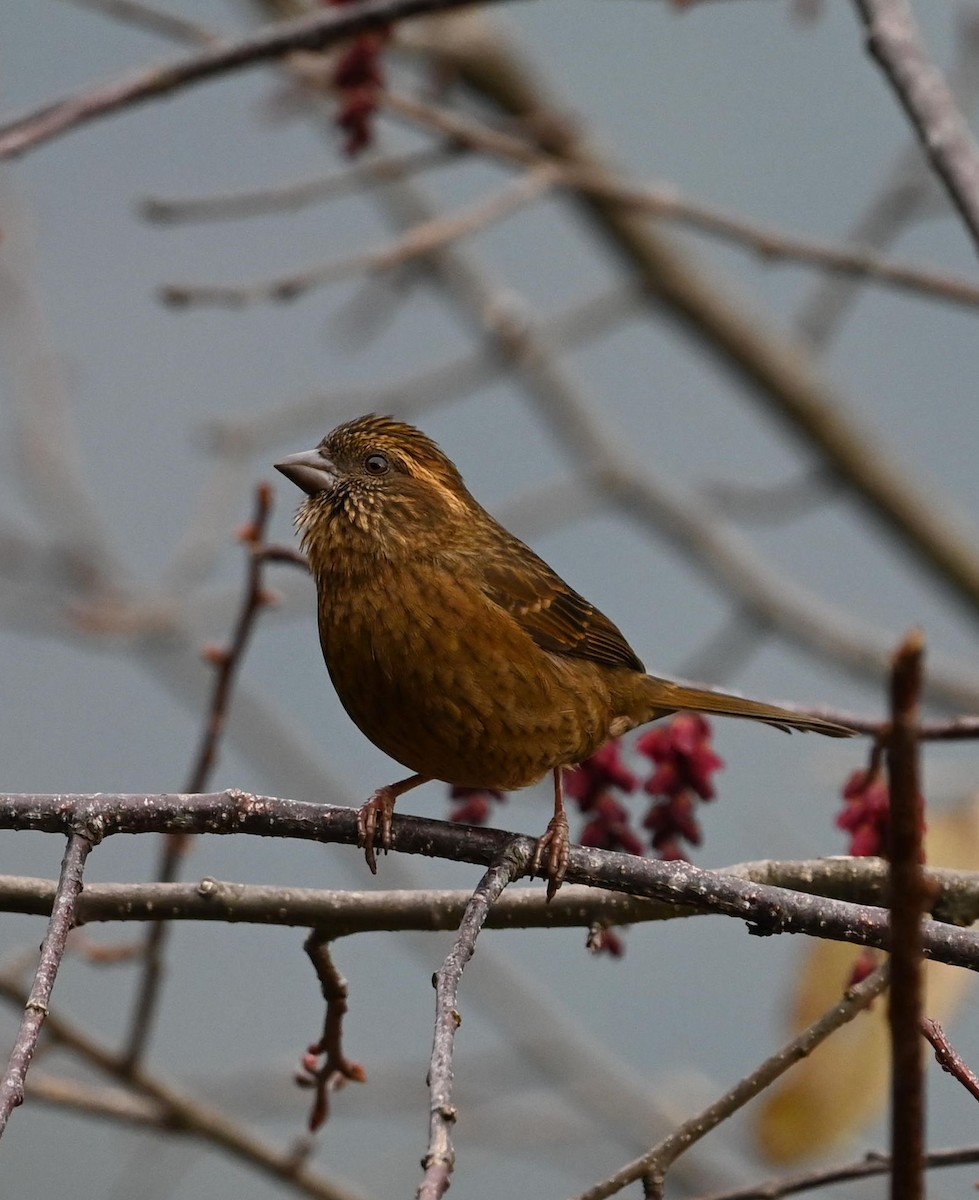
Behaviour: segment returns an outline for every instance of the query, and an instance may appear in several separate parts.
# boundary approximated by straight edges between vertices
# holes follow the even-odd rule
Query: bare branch
[[[240,1160],[313,1200],[361,1200],[360,1194],[336,1183],[311,1169],[301,1157],[279,1150],[180,1088],[139,1067],[132,1068],[116,1053],[55,1013],[49,1013],[46,1028],[47,1035],[53,1043],[70,1051],[97,1069],[124,1083],[139,1097],[150,1100],[161,1108],[166,1129],[170,1134],[193,1137]],[[0,972],[0,995],[16,1005],[24,1003],[27,995],[18,980]],[[109,1116],[104,1107],[96,1115]]]
[[[924,810],[921,794],[917,724],[919,716],[924,640],[919,630],[909,633],[894,657],[891,685],[891,726],[887,740],[887,764],[891,808],[888,852],[890,861],[891,955],[892,989],[889,1016],[891,1063],[891,1152],[893,1164],[890,1194],[893,1200],[920,1200],[923,1194],[924,1078],[920,1039],[924,987],[921,948],[922,919],[928,899],[922,871]]]
[[[277,279],[232,286],[170,284],[160,288],[159,297],[170,306],[210,305],[239,308],[254,303],[272,301],[291,301],[315,288],[366,273],[377,274],[397,269],[506,218],[537,199],[555,184],[555,172],[545,165],[531,170],[489,198],[463,212],[439,216],[415,226],[390,246]]]
[[[604,1200],[638,1179],[643,1179],[645,1195],[653,1200],[661,1200],[667,1171],[674,1161],[692,1145],[736,1112],[782,1075],[799,1060],[809,1055],[819,1044],[865,1009],[888,985],[888,970],[884,965],[860,983],[848,989],[840,1002],[705,1110],[681,1125],[670,1135],[644,1155],[623,1167],[608,1179],[580,1194],[577,1200]]]
[[[353,35],[382,28],[394,22],[425,13],[446,12],[469,5],[472,0],[363,0],[340,9],[332,8],[289,20],[276,22],[236,40],[222,41],[194,55],[158,65],[81,91],[32,111],[0,126],[0,159],[18,156],[79,126],[143,102],[162,98],[192,85],[235,71],[267,63],[298,51],[321,51]]]
[[[361,194],[371,188],[384,185],[441,166],[458,159],[468,148],[451,141],[401,155],[381,157],[323,177],[269,188],[192,198],[149,197],[139,203],[139,212],[148,221],[163,224],[175,224],[248,218],[264,215],[295,212],[309,206],[351,194]]]
[[[357,810],[233,791],[197,795],[179,794],[0,794],[0,828],[61,832],[77,822],[94,823],[103,837],[124,833],[173,832],[294,838],[355,846],[358,840]],[[703,908],[748,922],[752,934],[797,933],[886,949],[891,945],[887,910],[807,896],[704,870],[684,861],[662,862],[583,847],[571,847],[567,880],[687,907]],[[532,853],[534,841],[509,832],[395,815],[392,831],[392,851],[491,865],[514,838]],[[979,930],[964,929],[931,920],[923,924],[924,956],[979,971]]]
[[[148,921],[158,919],[318,928],[335,939],[363,932],[456,930],[470,896],[469,891],[420,889],[365,891],[250,885],[206,877],[195,883],[88,884],[76,904],[76,923]],[[709,910],[671,904],[585,886],[565,886],[550,904],[537,888],[511,889],[498,899],[487,920],[487,927],[502,929],[589,927],[597,922],[624,925],[692,916]],[[882,907],[887,899],[888,867],[882,859],[840,856],[806,861],[765,860],[715,869],[719,874],[796,891]],[[934,916],[945,923],[967,926],[979,919],[979,890],[977,873],[930,867],[924,871]],[[42,878],[0,875],[0,911],[49,916],[56,891],[56,882]],[[131,947],[96,959],[112,963],[132,957]]]
[[[425,1174],[417,1194],[419,1200],[441,1200],[448,1188],[455,1163],[455,1154],[450,1133],[457,1117],[452,1098],[454,1038],[462,1020],[456,1006],[462,972],[475,950],[475,942],[492,907],[508,884],[523,873],[530,860],[526,847],[513,845],[506,848],[498,861],[487,870],[468,903],[453,947],[433,981],[436,991],[435,1031],[429,1073],[430,1103],[430,1132],[428,1150],[422,1161]]]
[[[964,1061],[951,1044],[941,1025],[933,1019],[924,1019],[921,1024],[922,1032],[934,1050],[936,1060],[943,1070],[958,1080],[975,1099],[979,1100],[979,1077]]]
[[[925,152],[979,249],[979,149],[944,77],[928,56],[907,0],[855,0],[855,5],[866,29],[868,50],[878,62],[910,120]]]
[[[196,758],[192,766],[186,790],[200,793],[206,786],[216,762],[219,743],[226,724],[233,686],[258,616],[270,599],[263,585],[263,542],[272,510],[273,490],[267,482],[256,487],[254,514],[239,536],[248,553],[246,577],[238,614],[229,646],[211,651],[210,657],[216,673]],[[143,971],[137,987],[124,1058],[133,1067],[145,1051],[159,1003],[168,927],[164,921],[156,921],[146,935]],[[175,879],[188,845],[184,835],[171,835],[166,838],[160,857],[157,880],[167,884]]]
[[[309,1047],[303,1059],[303,1069],[296,1080],[300,1085],[315,1088],[315,1097],[308,1121],[309,1131],[316,1132],[329,1117],[329,1093],[349,1081],[365,1082],[367,1077],[364,1068],[358,1063],[347,1058],[342,1049],[342,1022],[348,1010],[348,984],[335,965],[330,947],[330,935],[320,929],[312,929],[303,946],[314,967],[326,1006],[323,1031],[318,1041]]]
[[[36,1049],[41,1028],[48,1014],[49,1001],[74,920],[76,900],[81,890],[84,864],[97,838],[84,827],[80,827],[69,835],[58,884],[32,987],[26,999],[25,1012],[0,1085],[0,1136],[4,1132],[12,1110],[23,1102],[26,1075]]]
[[[793,1176],[776,1177],[757,1185],[699,1196],[696,1200],[778,1200],[782,1197],[833,1185],[890,1173],[893,1165],[890,1156],[879,1153],[869,1153],[864,1159],[835,1167],[804,1172]],[[953,1167],[979,1162],[979,1146],[930,1151],[925,1157],[925,1165],[929,1168]]]

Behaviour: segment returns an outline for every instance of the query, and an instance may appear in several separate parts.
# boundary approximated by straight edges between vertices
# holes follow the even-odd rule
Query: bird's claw
[[[531,865],[533,872],[540,872],[543,866],[547,881],[547,901],[554,898],[564,879],[570,855],[570,834],[568,821],[562,813],[553,817],[549,823],[545,832],[537,841]]]
[[[390,788],[379,788],[360,809],[357,817],[358,837],[358,846],[364,849],[366,862],[372,874],[377,874],[377,866],[375,850],[375,839],[379,829],[380,834],[379,843],[382,852],[386,853],[391,848],[393,808],[397,797]]]

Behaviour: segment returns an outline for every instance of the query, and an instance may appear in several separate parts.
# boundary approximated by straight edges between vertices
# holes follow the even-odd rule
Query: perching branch
[[[145,795],[100,793],[93,795],[0,794],[0,828],[61,832],[77,821],[90,822],[103,838],[121,833],[178,832],[282,837],[354,846],[358,843],[357,810],[231,791],[198,795],[177,794]],[[664,862],[582,847],[572,847],[566,878],[571,881],[687,907],[702,908],[745,921],[753,934],[799,933],[883,949],[891,945],[887,910],[813,897],[700,869],[684,861]],[[509,832],[394,815],[392,850],[490,866],[515,837],[522,849],[534,846],[533,840]],[[922,927],[925,957],[979,971],[979,931],[927,920]]]

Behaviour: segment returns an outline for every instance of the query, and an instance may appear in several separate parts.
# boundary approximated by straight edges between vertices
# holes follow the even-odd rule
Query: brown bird
[[[399,795],[431,779],[476,788],[508,790],[526,787],[553,771],[554,815],[536,847],[534,871],[545,861],[549,896],[559,887],[567,866],[569,837],[562,792],[562,768],[580,763],[609,739],[679,709],[754,719],[784,729],[814,730],[835,737],[852,733],[846,728],[773,705],[651,676],[615,625],[559,577],[536,553],[501,526],[469,493],[457,468],[433,441],[416,428],[392,418],[368,415],[338,426],[315,448],[278,461],[275,467],[307,494],[296,519],[317,586],[319,637],[325,660],[342,705],[373,744],[415,773],[401,781],[378,789],[359,811],[360,842],[375,872],[374,840],[389,849],[393,807]]]

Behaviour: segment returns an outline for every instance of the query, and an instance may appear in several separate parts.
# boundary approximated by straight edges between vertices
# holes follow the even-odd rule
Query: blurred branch
[[[163,98],[174,92],[230,72],[260,65],[299,51],[318,52],[359,33],[381,29],[396,21],[426,13],[443,12],[470,5],[473,0],[361,0],[343,7],[319,10],[292,20],[278,21],[238,39],[210,43],[199,53],[165,63],[99,85],[91,86],[0,125],[0,159],[12,157],[26,152],[81,125],[147,101]]]
[[[747,314],[743,302],[729,296],[716,272],[705,275],[637,215],[601,195],[578,193],[579,204],[625,264],[642,283],[650,299],[667,310],[700,344],[705,344],[734,375],[751,385],[751,393],[839,478],[899,542],[908,548],[979,618],[979,551],[972,537],[949,521],[948,506],[911,481],[908,469],[880,449],[879,439],[864,432],[831,392],[803,348],[783,339]],[[456,37],[432,36],[433,31],[414,25],[409,32],[424,52],[454,71],[460,80],[503,111],[526,122],[543,150],[570,164],[616,179],[578,124],[569,121],[516,50],[479,15],[447,18],[455,25]]]
[[[77,7],[91,10],[116,21],[128,24],[147,32],[153,33],[171,40],[191,45],[207,45],[217,43],[220,39],[200,26],[140,0],[66,0]]]
[[[757,1185],[700,1195],[695,1200],[778,1200],[782,1197],[833,1185],[891,1173],[893,1165],[891,1156],[871,1151],[862,1159],[840,1166],[807,1171],[796,1175],[775,1177]],[[930,1169],[973,1164],[979,1161],[979,1147],[964,1147],[931,1151],[925,1155],[925,1166]]]
[[[74,922],[76,900],[82,888],[82,877],[87,856],[99,838],[80,823],[69,835],[58,884],[52,901],[51,912],[32,986],[25,1002],[25,1011],[0,1084],[0,1136],[4,1131],[13,1109],[23,1103],[25,1078],[36,1049],[42,1026],[48,1014],[50,998],[59,967],[64,956],[68,935]]]
[[[520,137],[444,107],[406,95],[385,92],[379,102],[395,114],[454,139],[457,144],[530,167],[547,165],[555,168],[555,186],[605,200],[631,212],[648,215],[738,245],[770,263],[793,263],[971,307],[979,306],[979,282],[921,266],[889,260],[869,246],[845,245],[798,237],[685,197],[673,185],[632,185],[594,165],[565,163]]]
[[[546,165],[529,170],[508,186],[466,211],[439,216],[415,226],[390,246],[277,279],[233,286],[172,284],[163,286],[158,293],[163,302],[175,307],[207,305],[239,308],[253,303],[271,301],[292,301],[311,289],[361,274],[386,272],[402,267],[504,219],[537,199],[554,185],[555,173]]]
[[[215,668],[215,676],[196,757],[185,790],[194,793],[204,791],[216,762],[219,743],[227,722],[233,686],[259,614],[270,602],[270,597],[263,585],[264,539],[272,509],[273,491],[269,483],[256,486],[252,519],[239,531],[239,540],[248,551],[245,583],[230,643],[225,647],[211,647],[204,655]],[[128,1036],[123,1058],[133,1068],[144,1053],[159,1004],[168,929],[165,921],[159,920],[152,924],[146,936],[142,974],[136,989]],[[166,839],[161,852],[157,876],[158,882],[169,883],[175,879],[187,847],[186,836],[171,833]]]
[[[295,212],[305,207],[352,194],[361,194],[372,188],[403,179],[457,160],[468,148],[456,142],[448,142],[399,155],[388,155],[345,168],[327,176],[269,188],[192,198],[145,197],[139,204],[138,211],[147,221],[170,225],[184,223],[250,218],[263,215]]]
[[[257,1168],[269,1176],[316,1200],[360,1200],[360,1194],[337,1184],[310,1169],[301,1157],[278,1150],[225,1117],[221,1113],[141,1067],[128,1065],[123,1058],[56,1013],[49,1013],[45,1031],[52,1043],[71,1052],[87,1063],[131,1088],[136,1096],[159,1105],[166,1130],[171,1133],[195,1138]],[[8,972],[0,972],[0,996],[15,1004],[25,1003],[26,995],[19,981]],[[94,1116],[110,1116],[108,1107],[94,1108]]]
[[[391,383],[337,391],[268,409],[253,416],[214,420],[206,428],[206,436],[215,454],[233,456],[257,451],[291,436],[300,436],[369,411],[386,411],[396,407],[399,413],[415,417],[447,403],[464,397],[507,373],[512,365],[508,357],[501,354],[493,336],[489,332],[475,353],[467,353]],[[568,347],[579,347],[605,335],[637,310],[638,293],[631,285],[616,285],[572,306],[555,316],[542,319],[536,330],[539,342],[551,354]]]
[[[662,1200],[667,1171],[679,1156],[768,1087],[801,1059],[808,1056],[817,1046],[867,1008],[888,985],[889,972],[886,964],[861,982],[848,989],[839,1003],[702,1112],[680,1125],[674,1132],[635,1161],[626,1165],[606,1180],[581,1193],[577,1200],[605,1200],[639,1179],[643,1179],[644,1195],[650,1200]]]
[[[900,152],[879,192],[849,229],[847,241],[880,249],[892,243],[911,220],[940,209],[943,214],[947,211],[947,203],[916,139],[912,138],[905,149]],[[858,280],[825,276],[813,287],[795,318],[794,327],[809,347],[822,351],[842,326],[860,290]],[[979,14],[964,7],[958,14],[955,44],[958,60],[951,76],[951,88],[961,110],[971,112],[979,98]]]
[[[907,0],[855,0],[855,6],[866,29],[868,51],[878,62],[910,120],[926,153],[979,250],[979,149],[943,75],[929,58]]]

